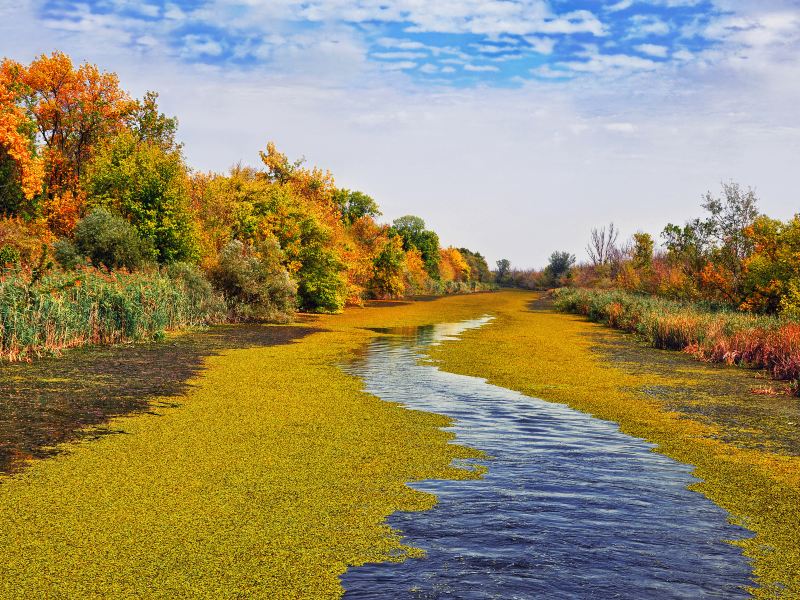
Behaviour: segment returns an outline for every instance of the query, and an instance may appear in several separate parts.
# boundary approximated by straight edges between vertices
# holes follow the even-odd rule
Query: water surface
[[[395,514],[388,522],[406,536],[407,543],[427,550],[427,557],[398,564],[385,563],[349,569],[342,579],[347,598],[485,599],[580,598],[670,599],[675,598],[743,598],[750,583],[751,567],[738,548],[725,542],[745,536],[748,532],[728,524],[726,511],[686,487],[695,481],[688,466],[653,452],[651,443],[622,434],[615,425],[559,405],[534,399],[475,378],[447,373],[418,362],[426,347],[488,322],[488,316],[474,321],[391,332],[373,342],[364,358],[346,368],[364,380],[368,391],[384,399],[454,417],[457,442],[486,451],[493,459],[483,462],[490,468],[484,479],[476,481],[426,481],[413,484],[413,488],[436,494],[440,503],[428,512]]]

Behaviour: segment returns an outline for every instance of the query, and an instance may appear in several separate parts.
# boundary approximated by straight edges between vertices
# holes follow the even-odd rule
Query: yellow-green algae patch
[[[450,422],[445,417],[406,409],[364,393],[358,379],[345,374],[336,366],[363,348],[373,334],[361,327],[406,326],[476,317],[493,304],[492,296],[468,296],[383,308],[356,309],[343,315],[309,319],[303,324],[319,330],[294,344],[226,351],[206,359],[206,369],[176,407],[159,408],[157,415],[143,414],[113,420],[110,426],[125,433],[73,444],[54,459],[33,462],[23,472],[0,480],[0,596],[4,598],[259,598],[337,598],[343,593],[338,578],[350,564],[401,559],[416,552],[383,522],[394,511],[424,510],[435,504],[435,497],[410,489],[404,482],[433,478],[465,478],[477,475],[451,466],[452,459],[475,457],[479,453],[450,443],[453,435],[440,430]]]
[[[674,372],[650,369],[630,370],[597,352],[594,333],[607,331],[578,317],[530,309],[530,303],[536,296],[527,292],[497,294],[492,310],[497,317],[487,326],[463,334],[457,343],[446,343],[430,350],[431,359],[448,371],[486,378],[492,383],[543,399],[563,403],[602,419],[618,422],[624,432],[657,443],[659,452],[696,466],[695,474],[703,481],[694,487],[731,513],[735,521],[756,533],[755,537],[741,542],[745,554],[753,560],[758,585],[751,593],[762,598],[800,598],[800,457],[773,450],[779,443],[755,449],[748,441],[755,428],[744,425],[738,436],[734,428],[669,409],[666,402],[671,390],[691,390],[700,380],[691,373],[704,365]],[[719,380],[740,375],[716,369]],[[662,388],[659,395],[647,392],[655,386]],[[752,402],[761,402],[763,397],[752,395]]]

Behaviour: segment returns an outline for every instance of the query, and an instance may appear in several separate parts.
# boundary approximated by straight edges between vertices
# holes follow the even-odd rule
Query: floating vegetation
[[[586,322],[583,318],[530,307],[531,294],[503,294],[494,304],[495,319],[483,329],[465,333],[458,343],[446,343],[429,351],[441,367],[453,372],[487,378],[489,382],[533,396],[569,405],[603,419],[618,422],[623,432],[657,443],[659,452],[696,467],[695,474],[703,481],[692,487],[725,508],[737,523],[757,533],[754,538],[740,542],[746,555],[754,561],[754,574],[759,585],[752,593],[760,598],[797,598],[800,593],[800,458],[796,455],[797,439],[790,408],[784,406],[775,410],[741,411],[746,405],[775,399],[751,394],[740,378],[754,373],[689,361],[678,353],[663,352],[638,345],[635,339]],[[607,349],[611,338],[626,348],[624,356]],[[770,423],[783,411],[784,428],[772,432]],[[687,398],[695,398],[691,410]]]

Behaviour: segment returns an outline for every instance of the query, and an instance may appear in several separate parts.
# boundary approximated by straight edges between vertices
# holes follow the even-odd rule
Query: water
[[[747,598],[744,588],[751,584],[749,562],[727,540],[741,538],[748,532],[727,523],[727,513],[704,497],[687,489],[692,482],[691,468],[651,451],[651,443],[622,434],[615,425],[559,405],[538,400],[473,378],[447,373],[417,362],[426,347],[488,322],[489,317],[457,324],[440,325],[383,336],[374,341],[364,359],[346,368],[364,380],[368,391],[386,400],[402,402],[409,407],[454,416],[457,442],[484,450],[492,457],[487,475],[479,481],[429,481],[412,484],[414,488],[438,495],[439,505],[423,513],[397,513],[388,522],[406,536],[406,542],[425,549],[428,556],[398,564],[384,563],[352,568],[341,578],[348,598],[480,599],[585,598],[602,599]]]

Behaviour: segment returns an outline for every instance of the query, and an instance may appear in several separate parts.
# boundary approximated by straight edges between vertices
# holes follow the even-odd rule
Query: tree
[[[575,264],[576,256],[566,251],[557,251],[552,253],[549,259],[549,263],[545,271],[552,285],[557,285],[561,283],[563,278],[568,276],[572,266]]]
[[[407,215],[394,220],[392,228],[403,240],[404,251],[415,249],[421,253],[427,273],[433,279],[439,279],[439,267],[440,257],[439,250],[440,244],[438,236],[435,232],[426,229],[424,220],[419,217],[411,215]]]
[[[377,204],[373,198],[362,192],[343,189],[338,189],[334,194],[333,200],[340,213],[343,224],[350,226],[356,221],[366,216],[374,218],[382,214],[379,209]]]
[[[86,166],[101,143],[125,129],[135,104],[125,92],[120,89],[116,74],[101,72],[96,66],[85,63],[75,68],[69,56],[55,51],[51,56],[41,55],[26,67],[12,61],[5,61],[3,67],[13,86],[21,91],[18,104],[35,127],[36,138],[43,146],[41,154],[44,161],[44,199],[41,209],[55,233],[69,233],[82,212],[84,199],[80,189],[79,182]]]
[[[704,197],[703,207],[710,214],[706,221],[709,234],[718,247],[728,256],[724,257],[730,261],[729,267],[733,270],[740,269],[741,261],[751,254],[754,246],[753,241],[746,234],[745,230],[753,224],[758,215],[757,198],[753,189],[749,187],[746,192],[737,182],[722,183],[723,197],[715,197],[708,191]]]
[[[631,256],[634,268],[646,270],[652,268],[654,248],[654,240],[650,234],[642,232],[636,232],[633,237],[633,247],[631,251]]]
[[[85,187],[89,195],[90,204],[94,206],[106,206],[118,212],[131,222],[141,237],[151,243],[156,252],[155,258],[162,263],[198,259],[198,253],[194,232],[194,227],[189,211],[189,198],[186,168],[179,149],[165,149],[157,142],[142,138],[131,132],[123,132],[97,153],[84,178]]]
[[[130,128],[142,142],[152,143],[167,151],[176,149],[178,145],[175,138],[177,133],[178,122],[176,117],[168,117],[159,111],[158,102],[158,93],[153,91],[147,91],[143,99],[137,101],[128,118]]]
[[[596,266],[606,266],[611,262],[617,252],[616,242],[618,238],[619,232],[615,227],[613,221],[607,228],[603,227],[599,229],[593,227],[591,231],[590,241],[586,249],[592,263]]]
[[[487,283],[492,281],[493,277],[485,258],[478,252],[474,252],[465,248],[459,248],[459,251],[464,259],[470,267],[471,279],[483,283]]]
[[[21,107],[22,95],[21,86],[14,80],[18,78],[16,64],[5,59],[0,65],[0,212],[10,216],[25,213],[29,216],[32,211],[31,201],[41,190],[43,183],[43,163],[37,155],[35,143],[35,124]]]
[[[496,262],[497,271],[496,269],[496,281],[501,284],[505,282],[508,278],[510,273],[511,265],[510,261],[507,259],[501,259]]]
[[[406,258],[402,245],[402,239],[398,236],[392,236],[387,239],[381,251],[375,259],[373,276],[370,283],[370,294],[376,298],[389,298],[402,297],[406,292],[406,285],[404,277],[404,270]]]

